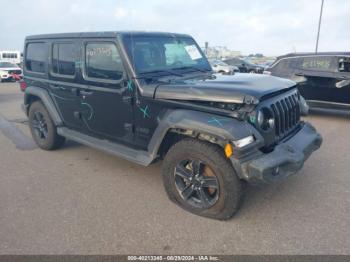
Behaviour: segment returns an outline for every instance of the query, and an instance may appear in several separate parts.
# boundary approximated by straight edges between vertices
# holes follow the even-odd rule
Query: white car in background
[[[18,80],[22,78],[23,78],[23,73],[21,68],[15,64],[8,62],[0,62],[0,81],[13,80]]]
[[[10,75],[5,71],[0,70],[0,82],[8,80],[11,80],[12,78],[12,76]]]
[[[220,60],[209,60],[211,66],[214,72],[217,73],[225,74],[230,75],[236,73],[234,72],[239,72],[239,68],[238,67],[229,65]]]

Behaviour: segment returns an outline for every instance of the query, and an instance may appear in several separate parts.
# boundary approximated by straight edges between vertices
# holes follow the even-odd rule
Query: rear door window
[[[45,73],[46,71],[47,59],[47,47],[46,43],[29,43],[26,48],[26,58],[25,65],[27,70],[30,71],[38,73]]]
[[[76,46],[72,43],[54,43],[52,49],[52,73],[55,74],[63,75],[68,76],[74,76],[75,74],[75,70],[76,50]]]

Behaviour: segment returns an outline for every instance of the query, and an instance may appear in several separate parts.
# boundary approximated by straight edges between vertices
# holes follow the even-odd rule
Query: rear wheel
[[[168,195],[171,200],[184,209],[195,214],[206,217],[222,220],[230,219],[238,210],[243,197],[243,186],[230,163],[223,154],[223,150],[218,146],[194,139],[184,139],[176,144],[168,151],[163,164],[163,179],[165,188]]]
[[[53,150],[58,148],[62,146],[65,142],[65,138],[57,134],[57,129],[43,104],[39,101],[35,101],[37,102],[32,103],[30,107],[29,114],[29,124],[32,136],[37,145],[41,148],[45,150]]]

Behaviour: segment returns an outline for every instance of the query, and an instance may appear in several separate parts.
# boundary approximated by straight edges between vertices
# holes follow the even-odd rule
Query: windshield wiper
[[[205,72],[203,73],[211,72],[211,70],[203,69],[198,67],[192,66],[186,66],[182,67],[175,68],[173,69],[178,69],[183,70],[192,69],[192,71],[196,71]]]
[[[171,75],[178,76],[182,77],[183,75],[183,74],[175,72],[171,71],[173,70],[162,69],[158,69],[160,70],[155,70],[149,71],[139,72],[142,74],[154,74],[161,73],[163,72]],[[164,76],[166,75],[162,75],[162,77]]]

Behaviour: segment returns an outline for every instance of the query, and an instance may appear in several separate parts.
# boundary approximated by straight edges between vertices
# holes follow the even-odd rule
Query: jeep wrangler
[[[39,147],[45,150],[53,150],[62,146],[66,138],[104,151],[145,166],[163,158],[163,182],[169,198],[179,206],[195,214],[221,220],[230,219],[237,211],[242,201],[245,183],[268,183],[281,180],[298,171],[311,153],[320,147],[322,139],[313,126],[300,119],[303,105],[295,83],[289,80],[265,75],[236,74],[232,75],[215,75],[202,51],[192,37],[183,34],[140,32],[100,32],[96,33],[71,33],[30,36],[25,39],[24,64],[24,83],[25,91],[23,108],[29,119],[29,125],[33,138]]]

